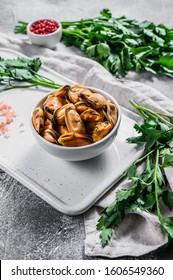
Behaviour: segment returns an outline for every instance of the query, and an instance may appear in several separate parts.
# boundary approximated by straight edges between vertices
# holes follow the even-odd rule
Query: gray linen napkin
[[[90,86],[101,88],[114,96],[121,106],[133,110],[128,101],[132,97],[136,102],[153,109],[164,112],[169,112],[173,113],[173,101],[154,89],[137,82],[125,80],[121,81],[117,80],[100,65],[93,61],[78,55],[74,54],[73,48],[67,48],[61,43],[57,45],[57,49],[55,51],[32,45],[26,40],[21,40],[17,38],[11,38],[0,33],[0,47],[9,48],[20,52],[30,57],[35,56],[39,56],[45,65],[67,77],[77,82]],[[139,256],[155,250],[167,242],[167,237],[160,226],[156,215],[145,212],[138,211],[137,213],[129,214],[123,221],[119,229],[114,234],[108,245],[103,249],[100,243],[99,233],[96,229],[96,224],[100,214],[101,210],[114,200],[115,194],[115,189],[124,188],[129,187],[128,182],[125,180],[118,183],[93,207],[88,211],[84,215],[86,235],[85,246],[85,254],[92,256],[103,256],[112,258],[129,255],[134,256]],[[172,189],[173,189],[173,169],[168,167],[166,174]]]

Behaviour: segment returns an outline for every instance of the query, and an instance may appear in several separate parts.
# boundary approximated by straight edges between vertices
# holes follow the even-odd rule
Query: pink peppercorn
[[[56,31],[59,27],[60,25],[56,22],[54,20],[50,20],[44,19],[43,20],[39,20],[33,23],[30,28],[30,31],[35,34],[39,34],[42,35],[52,33]]]

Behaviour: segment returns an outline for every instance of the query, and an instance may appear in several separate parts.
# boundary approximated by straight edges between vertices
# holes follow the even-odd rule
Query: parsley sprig
[[[27,88],[31,87],[40,86],[58,89],[56,88],[62,87],[61,86],[50,79],[44,76],[39,74],[38,72],[42,64],[40,58],[29,59],[29,58],[6,59],[4,59],[0,57],[0,92],[2,91],[11,89],[16,88]],[[23,83],[23,82],[27,82],[28,83]]]
[[[144,155],[138,159],[124,172],[124,176],[129,179],[131,186],[129,189],[122,189],[117,191],[115,200],[107,207],[102,212],[97,224],[97,229],[102,232],[100,234],[101,242],[103,247],[108,244],[108,242],[112,235],[113,230],[118,229],[124,217],[129,213],[133,213],[137,210],[152,212],[157,214],[160,223],[162,227],[168,235],[168,241],[173,240],[173,217],[168,217],[163,215],[160,208],[160,200],[171,210],[173,209],[173,193],[170,189],[164,173],[164,168],[173,166],[173,114],[166,114],[155,112],[136,103],[132,100],[129,101],[143,118],[144,122],[141,124],[135,124],[134,128],[139,134],[139,136],[126,139],[130,143],[134,143],[140,145],[144,145]],[[142,162],[143,166],[142,171],[138,168]]]

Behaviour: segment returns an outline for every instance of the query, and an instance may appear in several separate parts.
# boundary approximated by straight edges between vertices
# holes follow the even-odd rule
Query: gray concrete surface
[[[7,174],[0,170],[0,259],[77,259],[91,259],[84,254],[84,245],[85,233],[83,219],[82,215],[73,217],[62,214],[57,211]],[[0,0],[0,31],[12,36],[15,36],[12,31],[18,19],[28,21],[44,17],[50,17],[59,20],[71,20],[97,16],[102,8],[109,8],[115,17],[125,15],[131,18],[135,18],[139,20],[148,20],[165,24],[169,26],[173,26],[173,20],[172,16],[173,10],[173,0],[106,0],[86,0],[48,0],[50,1],[42,0]],[[139,81],[155,88],[159,90],[166,95],[173,99],[173,95],[172,91],[173,85],[173,81],[167,78],[154,76],[147,73],[140,75],[130,73],[127,78]],[[173,259],[173,253],[172,249],[162,248],[157,251],[138,258],[126,257],[121,259]]]

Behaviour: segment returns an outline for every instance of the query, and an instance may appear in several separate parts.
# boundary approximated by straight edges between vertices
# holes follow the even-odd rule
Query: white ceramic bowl
[[[47,34],[36,34],[30,31],[30,27],[36,22],[39,20],[35,20],[37,21],[30,22],[27,26],[27,34],[32,43],[36,45],[43,46],[49,48],[54,49],[59,41],[61,40],[62,34],[62,28],[61,23],[54,20],[56,22],[60,25],[59,26],[57,30],[51,33]],[[50,19],[45,19],[48,20]]]
[[[36,105],[31,113],[30,120],[31,129],[35,138],[37,142],[44,150],[53,155],[62,159],[70,161],[78,161],[90,159],[97,156],[103,152],[111,145],[115,138],[118,132],[119,127],[121,120],[121,110],[119,105],[115,99],[110,95],[104,91],[101,90],[93,87],[87,87],[90,89],[94,92],[95,92],[99,93],[103,95],[108,99],[112,101],[116,106],[118,110],[118,119],[116,124],[109,134],[99,141],[92,144],[86,146],[74,147],[67,147],[54,144],[49,142],[37,133],[33,126],[32,120],[32,116],[34,109],[38,107],[42,107],[42,105],[46,99],[47,97],[44,98],[39,101]]]

